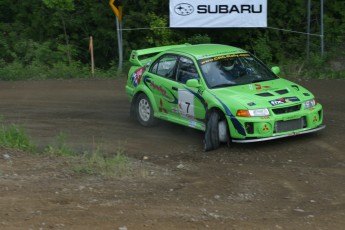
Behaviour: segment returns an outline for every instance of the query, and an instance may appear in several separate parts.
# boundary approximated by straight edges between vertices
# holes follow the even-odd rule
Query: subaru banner
[[[181,28],[195,28],[199,27],[208,28],[245,27],[267,27],[267,0],[170,0],[169,9],[170,7],[170,27]]]

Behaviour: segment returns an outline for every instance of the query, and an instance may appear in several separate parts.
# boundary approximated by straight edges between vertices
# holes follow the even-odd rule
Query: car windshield
[[[205,81],[209,88],[217,88],[240,85],[248,84],[271,80],[277,79],[277,77],[270,69],[257,59],[249,54],[243,53],[245,54],[232,54],[203,59],[199,61],[199,65]]]

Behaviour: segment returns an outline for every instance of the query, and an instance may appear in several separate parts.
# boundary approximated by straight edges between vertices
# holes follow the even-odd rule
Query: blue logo
[[[194,11],[194,7],[191,5],[187,3],[181,3],[175,6],[175,13],[182,16],[187,16],[193,13]]]

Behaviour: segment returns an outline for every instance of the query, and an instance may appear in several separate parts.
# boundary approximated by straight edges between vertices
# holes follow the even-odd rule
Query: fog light
[[[254,127],[253,122],[246,122],[245,125],[245,127],[247,134],[254,134]]]

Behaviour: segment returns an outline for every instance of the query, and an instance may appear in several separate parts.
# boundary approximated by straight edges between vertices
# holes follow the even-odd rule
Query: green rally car
[[[130,58],[132,65],[129,71],[126,87],[126,92],[131,103],[131,114],[135,116],[142,126],[152,126],[157,118],[205,131],[204,145],[206,151],[215,149],[223,142],[228,144],[232,142],[257,142],[317,131],[324,128],[322,105],[316,102],[313,94],[298,84],[278,77],[280,70],[278,66],[270,69],[259,60],[248,52],[239,48],[223,45],[209,44],[197,45],[183,44],[136,50],[132,51]]]

